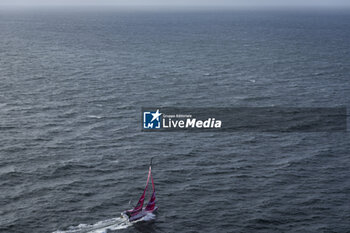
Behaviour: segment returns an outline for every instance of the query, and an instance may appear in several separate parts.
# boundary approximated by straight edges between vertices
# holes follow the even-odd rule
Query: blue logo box
[[[160,129],[161,127],[161,112],[160,114],[158,109],[157,111],[153,112],[149,111],[144,111],[143,114],[143,128],[146,129]]]

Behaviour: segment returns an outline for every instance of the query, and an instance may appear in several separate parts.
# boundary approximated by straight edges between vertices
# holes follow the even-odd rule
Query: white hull
[[[155,207],[155,209],[151,211],[147,211],[144,209],[139,213],[131,217],[129,217],[126,213],[127,211],[122,212],[121,214],[122,218],[123,218],[129,221],[130,222],[131,222],[142,219],[144,217],[148,214],[150,213],[154,213],[158,208],[159,207]]]

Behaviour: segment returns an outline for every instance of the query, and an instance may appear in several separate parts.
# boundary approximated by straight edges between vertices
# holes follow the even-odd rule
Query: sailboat
[[[152,159],[149,168],[148,176],[146,186],[138,202],[134,208],[130,210],[127,210],[121,213],[122,217],[126,219],[130,222],[136,221],[141,219],[147,215],[147,214],[155,212],[158,208],[156,205],[155,187],[152,174],[151,172],[152,164]],[[145,208],[143,206],[148,186],[150,180],[151,180],[152,186],[152,194],[148,203]]]

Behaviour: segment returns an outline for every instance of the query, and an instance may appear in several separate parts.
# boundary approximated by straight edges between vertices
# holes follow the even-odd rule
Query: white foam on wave
[[[93,115],[89,115],[86,117],[90,118],[101,119],[102,117],[103,116]]]
[[[129,227],[138,222],[145,221],[150,221],[154,219],[155,215],[151,213],[149,213],[140,219],[131,223],[125,219],[120,217],[101,221],[94,224],[88,225],[90,224],[80,224],[77,226],[72,226],[67,229],[68,230],[62,231],[56,231],[52,233],[107,233],[108,231],[109,230],[114,231],[128,228]]]

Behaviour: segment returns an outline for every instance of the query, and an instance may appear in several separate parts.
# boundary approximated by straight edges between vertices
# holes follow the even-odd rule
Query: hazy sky
[[[0,5],[115,5],[138,6],[151,6],[155,5],[166,6],[323,6],[328,7],[350,6],[350,0],[0,0]]]

